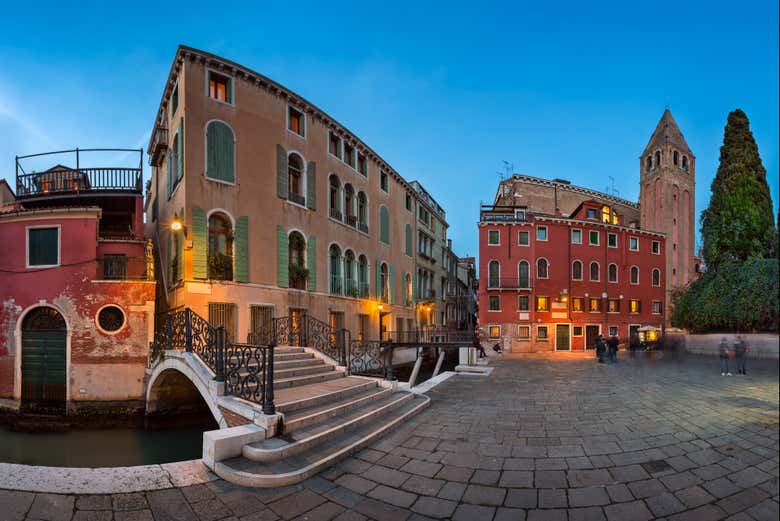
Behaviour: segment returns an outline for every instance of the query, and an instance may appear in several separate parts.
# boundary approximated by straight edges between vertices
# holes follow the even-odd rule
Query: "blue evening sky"
[[[778,0],[677,2],[442,2],[387,2],[385,7],[364,2],[253,2],[240,5],[229,2],[136,2],[120,8],[85,1],[68,7],[63,2],[5,3],[0,44],[0,175],[13,181],[14,156],[73,147],[145,147],[166,76],[179,43],[206,50],[242,64],[276,80],[322,108],[363,139],[408,180],[419,179],[446,209],[456,253],[463,256],[477,254],[476,224],[480,201],[491,202],[506,160],[520,173],[547,178],[564,177],[577,184],[603,191],[612,181],[622,197],[638,200],[639,155],[668,104],[697,158],[696,214],[706,208],[728,111],[738,107],[747,113],[765,165],[776,209],[778,198]]]

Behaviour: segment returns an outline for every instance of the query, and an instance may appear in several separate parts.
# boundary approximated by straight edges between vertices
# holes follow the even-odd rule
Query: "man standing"
[[[604,355],[606,348],[606,344],[602,335],[598,335],[596,339],[596,351],[598,363],[604,363]]]
[[[729,357],[729,351],[727,341],[725,337],[722,337],[721,343],[719,345],[719,354],[721,370],[721,376],[731,376],[731,373],[729,371],[728,361]]]
[[[743,338],[738,335],[737,337],[737,341],[734,345],[734,351],[736,360],[737,368],[737,375],[746,375],[746,361],[747,345]]]
[[[612,335],[608,341],[609,362],[616,363],[617,361],[617,354],[619,341],[616,335]]]

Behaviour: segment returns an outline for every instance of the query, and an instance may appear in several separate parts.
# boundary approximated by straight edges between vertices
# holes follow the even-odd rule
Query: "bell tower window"
[[[683,156],[682,159],[682,167],[681,165],[682,170],[687,172],[688,170],[688,160],[687,156]]]
[[[674,166],[678,166],[679,160],[679,153],[676,151],[674,151],[673,154],[673,162]]]
[[[660,166],[661,160],[661,153],[660,151],[656,151],[655,154],[655,166]]]

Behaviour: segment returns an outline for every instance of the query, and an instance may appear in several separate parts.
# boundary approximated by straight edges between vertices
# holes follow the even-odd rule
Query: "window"
[[[288,199],[291,201],[301,205],[305,205],[304,185],[303,180],[304,166],[303,159],[298,155],[294,153],[289,155],[288,160]]]
[[[652,171],[653,167],[652,162],[652,156],[650,155],[649,154],[646,158],[646,167],[647,171]]]
[[[597,219],[597,214],[598,216],[597,210],[593,208],[587,208],[586,213],[586,218],[589,219]]]
[[[617,235],[618,234],[612,233],[608,233],[608,247],[612,248],[616,248],[618,246]]]
[[[658,287],[662,284],[660,284],[661,280],[661,274],[660,269],[656,268],[655,267],[652,271],[652,286]]]
[[[601,209],[601,222],[607,223],[618,224],[618,217],[615,211],[608,206],[604,205]]]
[[[612,263],[608,265],[608,282],[613,283],[617,283],[618,281],[618,268],[616,264]]]
[[[541,258],[537,260],[537,278],[541,278],[544,279],[548,278],[548,262],[545,258]]]
[[[488,327],[489,338],[494,339],[500,338],[501,332],[501,326],[497,325],[492,325]]]
[[[572,279],[575,280],[582,280],[582,262],[578,260],[575,260],[572,264]]]
[[[288,106],[288,110],[287,114],[288,120],[288,130],[289,130],[302,137],[305,137],[305,116],[302,112],[291,106]]]
[[[521,339],[526,339],[530,338],[530,326],[524,325],[519,325],[517,328],[517,337]]]
[[[629,249],[632,251],[639,251],[639,239],[636,237],[630,237],[629,240]]]
[[[498,295],[490,295],[489,298],[489,311],[500,311],[500,299]]]
[[[226,123],[219,121],[210,121],[207,126],[206,134],[207,162],[206,175],[208,178],[227,182],[231,183],[235,182],[234,155],[235,140],[233,130]]]
[[[673,164],[674,166],[678,166],[679,162],[679,153],[676,151],[674,151],[673,154]]]
[[[548,340],[548,327],[546,326],[537,326],[537,340],[540,341],[544,341]]]
[[[44,228],[29,228],[27,240],[28,241],[27,250],[28,254],[27,261],[27,267],[37,267],[56,266],[60,264],[60,240],[58,227],[46,227]]]
[[[334,174],[332,174],[329,179],[329,216],[334,219],[341,221],[342,219],[341,204],[341,187],[339,178]]]
[[[173,118],[177,110],[178,106],[178,83],[174,86],[171,98],[171,118]]]
[[[608,299],[607,305],[608,303],[607,311],[610,313],[619,313],[620,309],[620,300],[618,299]]]
[[[661,314],[662,312],[662,302],[660,301],[653,301],[652,304],[652,313],[655,314]]]
[[[103,280],[124,280],[126,277],[126,271],[128,259],[127,255],[123,254],[105,254],[102,259],[103,263]]]
[[[405,206],[406,210],[411,212],[412,210],[412,199],[411,195],[407,193],[405,197]]]
[[[660,166],[661,158],[661,153],[660,151],[656,151],[655,154],[655,160],[654,162],[655,166]]]
[[[289,287],[292,289],[305,289],[309,273],[305,261],[306,242],[301,233],[294,231],[289,235],[288,242],[288,275]]]
[[[360,191],[357,196],[357,215],[358,229],[364,233],[368,233],[368,228],[367,217],[368,213],[367,208],[367,200],[366,196],[364,192]]]
[[[329,132],[328,150],[330,154],[337,157],[341,158],[341,139],[337,135],[332,132]]]
[[[498,261],[493,260],[489,262],[488,287],[493,288],[499,287],[500,265]]]
[[[369,295],[368,272],[368,261],[364,254],[358,257],[358,296],[362,298],[367,298]]]
[[[579,229],[572,229],[571,232],[571,242],[574,244],[581,244],[582,240],[582,231]]]
[[[356,169],[356,153],[355,149],[351,145],[344,143],[343,146],[343,161],[347,164],[354,169]]]
[[[630,284],[634,285],[639,284],[639,268],[636,266],[632,266],[630,269]]]
[[[609,336],[617,336],[618,332],[618,327],[616,326],[609,326],[608,330],[609,334]]]
[[[343,211],[344,209],[345,220],[347,224],[353,227],[357,225],[357,217],[355,213],[354,203],[355,201],[354,189],[351,184],[346,184],[344,188],[344,204]]]
[[[682,167],[681,167],[683,171],[688,171],[688,160],[687,156],[683,156],[682,159]]]
[[[549,311],[550,300],[548,296],[537,296],[535,299],[535,307],[536,311],[544,312]]]
[[[545,226],[538,226],[536,232],[536,236],[537,240],[542,241],[547,241],[548,233],[547,227]]]
[[[125,315],[123,311],[119,306],[113,305],[107,305],[98,311],[97,322],[100,329],[107,333],[116,333],[125,325]]]
[[[581,326],[573,326],[572,331],[572,336],[575,337],[582,337],[583,335],[583,327]]]
[[[523,210],[517,210],[515,213],[515,217],[516,221],[521,222],[525,222],[526,218],[526,212]]]
[[[530,242],[530,236],[528,231],[519,231],[518,234],[518,245],[521,246],[529,246]]]
[[[582,312],[584,308],[584,299],[581,297],[575,297],[571,298],[571,311],[574,312]]]
[[[357,169],[359,173],[365,177],[368,177],[368,162],[366,158],[363,154],[358,154],[357,159]]]
[[[590,231],[589,234],[589,244],[592,245],[598,246],[600,242],[599,237],[600,235],[598,231]]]
[[[208,71],[208,75],[209,97],[213,99],[228,103],[233,103],[232,98],[232,83],[231,78],[228,77],[213,71]]]
[[[520,295],[518,298],[518,311],[529,311],[529,296],[527,295]]]
[[[524,260],[518,263],[518,288],[530,288],[530,274],[529,263]]]
[[[600,312],[601,310],[601,299],[597,298],[590,298],[588,308],[589,306],[589,312]]]
[[[341,251],[338,245],[332,244],[329,249],[329,290],[330,294],[338,295],[342,295],[341,258]]]
[[[499,231],[497,230],[489,230],[488,233],[488,245],[499,245],[500,243],[500,238]]]
[[[387,173],[383,172],[380,175],[380,186],[381,190],[387,193],[389,192],[389,181]]]
[[[598,262],[594,261],[590,263],[589,270],[589,280],[594,281],[600,281],[600,267]]]
[[[389,245],[390,243],[390,235],[389,212],[385,205],[380,205],[379,211],[380,225],[380,229],[379,240],[383,243]]]
[[[635,314],[640,313],[641,311],[641,301],[637,299],[633,299],[629,300],[629,312]]]
[[[651,250],[653,254],[660,254],[660,242],[658,241],[652,241],[651,246]]]
[[[228,341],[232,343],[236,341],[237,324],[236,317],[236,304],[230,303],[220,303],[208,302],[208,322],[215,328],[222,326],[225,328]]]
[[[233,243],[232,224],[226,215],[219,213],[215,213],[209,216],[208,223],[209,249],[208,247],[208,271],[209,279],[218,280],[233,280]]]

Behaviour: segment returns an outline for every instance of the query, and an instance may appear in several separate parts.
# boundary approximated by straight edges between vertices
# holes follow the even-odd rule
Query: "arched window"
[[[233,280],[233,261],[232,244],[233,240],[232,227],[231,222],[227,216],[221,213],[213,213],[208,220],[209,245],[208,258],[209,278],[217,280]]]
[[[656,151],[655,154],[655,166],[660,166],[661,160],[661,153],[660,151]]]
[[[688,160],[687,156],[683,155],[682,160],[682,165],[681,167],[683,171],[687,171],[689,167],[688,166]]]
[[[548,278],[548,269],[549,265],[547,259],[541,258],[537,260],[537,278],[541,278],[544,279]]]
[[[358,289],[359,297],[363,298],[367,298],[369,294],[368,273],[368,263],[367,259],[365,255],[360,255],[358,258]]]
[[[293,153],[288,156],[288,196],[289,200],[301,205],[305,205],[306,199],[305,200],[303,181],[304,166],[303,159],[297,154]]]
[[[608,265],[608,282],[613,283],[617,283],[618,281],[618,268],[616,264],[612,263]]]
[[[289,287],[293,289],[305,289],[307,280],[309,275],[306,265],[305,253],[306,249],[306,242],[302,234],[296,231],[290,233],[288,240],[288,257],[289,267],[288,271]]]
[[[574,260],[572,264],[572,279],[575,280],[582,280],[582,262],[578,260]]]
[[[632,266],[630,269],[630,283],[633,284],[639,284],[639,268],[636,266]]]
[[[235,182],[234,159],[234,150],[235,140],[233,131],[226,123],[219,121],[212,121],[208,123],[206,131],[206,144],[207,160],[206,177],[231,183]]]
[[[674,151],[673,154],[673,164],[674,166],[678,166],[679,162],[679,153],[676,151]]]
[[[589,279],[592,281],[600,281],[600,267],[598,262],[594,261],[589,264]]]
[[[341,263],[341,250],[337,245],[332,244],[329,249],[329,255],[330,293],[338,295],[342,294]]]
[[[661,285],[661,273],[659,269],[655,267],[652,271],[652,285],[657,287]]]
[[[330,192],[329,203],[329,214],[331,218],[341,221],[342,219],[341,204],[341,187],[339,178],[335,174],[331,174],[329,181],[329,188]]]
[[[380,267],[380,286],[382,289],[382,293],[381,298],[382,302],[389,303],[390,299],[389,276],[388,267],[386,263],[382,263]]]
[[[379,240],[385,244],[390,244],[390,230],[389,211],[385,205],[380,205],[379,210],[380,229]]]
[[[357,218],[356,218],[354,205],[355,201],[354,189],[351,184],[346,183],[344,187],[344,213],[347,224],[353,227],[357,225]]]
[[[360,191],[357,196],[357,215],[358,229],[364,232],[364,233],[368,233],[367,206],[367,198],[364,192]]]
[[[353,297],[358,297],[358,290],[355,278],[355,269],[356,265],[354,252],[349,249],[345,251],[344,258],[344,268],[345,290],[345,295]]]
[[[494,260],[489,262],[488,285],[489,288],[495,288],[499,287],[500,277],[500,263]]]
[[[518,263],[518,288],[530,288],[530,275],[529,262],[523,260]]]
[[[411,274],[406,273],[404,280],[404,284],[405,304],[410,307],[413,303],[413,293],[412,278]]]
[[[649,172],[650,171],[653,169],[652,159],[652,155],[648,155],[646,158],[646,168]]]

